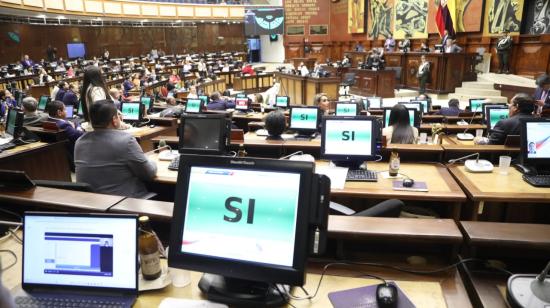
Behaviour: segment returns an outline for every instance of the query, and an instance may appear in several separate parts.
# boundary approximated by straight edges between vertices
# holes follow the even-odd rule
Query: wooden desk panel
[[[511,249],[542,249],[550,251],[550,225],[535,224],[488,222],[462,221],[460,223],[462,230],[464,230],[465,239],[469,244],[477,246],[498,246],[501,248],[507,247]]]
[[[350,93],[365,96],[374,96],[386,98],[391,98],[395,97],[395,72],[391,70],[379,70],[379,71],[360,69],[350,69],[349,73],[355,73],[355,84],[350,89]]]
[[[51,208],[56,210],[104,212],[114,205],[126,198],[124,197],[111,195],[74,191],[36,186],[34,189],[23,191],[12,191],[2,190],[0,194],[0,199],[1,203],[11,203],[29,206],[41,206]]]
[[[112,207],[108,210],[109,212],[120,213],[136,213],[140,215],[146,215],[155,220],[167,221],[171,221],[173,212],[174,202],[168,202],[149,200],[131,198],[127,198]]]
[[[131,128],[128,132],[134,136],[140,145],[143,151],[146,152],[153,150],[153,144],[151,140],[153,138],[160,135],[176,135],[177,126],[171,126],[170,127],[164,126],[157,126],[152,128],[148,126],[144,126],[139,128]]]
[[[0,153],[0,169],[15,170],[25,171],[28,176],[32,179],[39,180],[48,180],[71,181],[70,170],[67,154],[66,141],[48,144],[41,142],[37,142],[24,145]]]

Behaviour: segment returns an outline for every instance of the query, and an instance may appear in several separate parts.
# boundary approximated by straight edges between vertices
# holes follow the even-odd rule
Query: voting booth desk
[[[289,96],[291,105],[314,105],[314,99],[317,93],[326,93],[330,101],[338,99],[338,92],[341,81],[339,77],[303,77],[300,75],[290,74],[275,72],[274,75],[276,79],[280,81],[281,85],[278,95],[285,96]]]
[[[395,72],[391,70],[378,70],[356,69],[349,69],[348,73],[354,74],[355,82],[350,88],[349,94],[352,94],[371,97],[391,98],[395,97]]]
[[[414,51],[407,53],[398,52],[388,53],[384,53],[384,57],[386,64],[386,71],[390,68],[399,68],[400,76],[397,87],[419,90],[419,82],[417,76],[418,68],[421,62],[421,56],[425,55],[427,60],[431,65],[431,82],[427,83],[426,90],[430,93],[436,93],[441,94],[454,92],[456,87],[460,87],[463,81],[473,81],[477,80],[474,64],[476,53],[423,53]],[[365,62],[369,52],[345,52],[344,55],[349,55],[352,60],[352,67],[357,67],[358,62]]]

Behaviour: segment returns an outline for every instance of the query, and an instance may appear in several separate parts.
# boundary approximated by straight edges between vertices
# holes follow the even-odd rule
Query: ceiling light
[[[175,23],[181,23],[183,21],[181,20],[176,20]]]
[[[38,15],[37,14],[37,18],[46,18],[46,15],[42,14]]]
[[[66,17],[62,15],[60,15],[56,18],[61,19],[66,19]]]

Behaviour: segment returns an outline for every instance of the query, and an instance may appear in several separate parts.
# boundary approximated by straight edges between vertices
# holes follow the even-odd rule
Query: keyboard
[[[68,298],[46,297],[16,296],[15,301],[16,307],[23,308],[31,308],[38,307],[42,308],[57,307],[96,307],[121,308],[126,306],[124,301],[118,301],[115,299],[111,300],[91,299]]]
[[[353,170],[349,169],[347,174],[346,181],[358,181],[373,182],[377,182],[377,172],[375,171],[359,169],[360,170]]]
[[[537,187],[550,187],[550,175],[528,175],[524,174],[523,177],[524,181],[525,181],[530,184]]]
[[[169,171],[170,170],[178,171],[179,169],[179,164],[180,156],[177,156],[171,161],[168,167]]]
[[[8,142],[0,145],[0,152],[14,148],[18,145],[12,141],[10,142]]]

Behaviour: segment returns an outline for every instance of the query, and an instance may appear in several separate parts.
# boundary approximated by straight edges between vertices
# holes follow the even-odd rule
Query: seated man
[[[90,117],[94,131],[87,133],[78,140],[75,149],[76,181],[90,184],[94,192],[133,197],[143,197],[148,193],[143,181],[150,181],[155,177],[157,169],[155,162],[149,160],[145,155],[136,140],[132,135],[118,129],[121,123],[114,104],[108,100],[102,100],[94,103],[90,109]]]
[[[160,112],[160,117],[172,117],[179,118],[184,111],[185,108],[183,104],[177,104],[176,98],[170,97],[166,99],[166,102],[169,107]]]
[[[22,100],[22,106],[24,114],[24,121],[23,119],[24,126],[34,126],[38,127],[42,126],[43,121],[44,123],[48,118],[48,114],[42,113],[37,111],[37,107],[38,103],[33,97],[27,97]]]
[[[58,128],[65,131],[65,134],[69,142],[68,145],[68,156],[72,167],[74,159],[74,150],[76,141],[85,133],[80,127],[76,127],[74,123],[66,120],[66,112],[64,103],[62,101],[54,100],[49,103],[48,108],[49,117],[48,120],[55,122]]]
[[[459,100],[457,99],[450,99],[448,103],[448,107],[444,107],[440,109],[437,113],[437,114],[445,116],[458,116],[459,114],[464,112],[464,110],[461,110],[459,106]]]
[[[235,102],[233,101],[229,101],[225,98],[221,96],[221,94],[217,91],[210,96],[210,98],[211,102],[207,105],[207,109],[210,110],[225,110],[231,108],[235,108]]]
[[[279,110],[275,110],[277,111],[272,111],[266,116],[265,121],[265,128],[269,135],[266,139],[269,140],[282,140],[281,134],[282,135],[286,127],[286,121],[284,113]]]
[[[78,98],[75,91],[75,88],[74,84],[69,84],[68,87],[68,89],[64,94],[62,98],[63,103],[67,106],[72,106],[75,108],[79,107],[78,106]]]
[[[532,118],[535,107],[535,100],[527,94],[521,93],[513,97],[509,106],[509,118],[498,121],[495,126],[491,131],[488,138],[488,143],[501,145],[504,144],[508,135],[519,135],[520,133],[521,119],[527,119]],[[485,142],[476,140],[476,143],[482,144]]]

